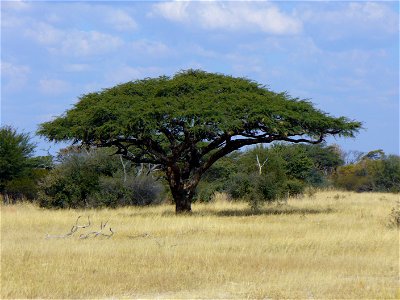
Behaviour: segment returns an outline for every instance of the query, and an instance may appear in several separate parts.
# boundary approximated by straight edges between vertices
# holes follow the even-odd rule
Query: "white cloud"
[[[14,29],[22,26],[23,24],[24,26],[24,20],[16,16],[15,16],[2,12],[1,17],[1,27],[7,29]]]
[[[63,20],[61,16],[55,13],[51,13],[45,17],[46,21],[50,23],[58,23],[62,21]]]
[[[144,39],[141,40],[133,41],[132,46],[133,50],[136,52],[144,53],[148,55],[163,55],[167,54],[171,51],[168,46],[161,42],[157,41],[152,41]]]
[[[30,68],[27,66],[21,65],[17,65],[7,62],[1,62],[1,73],[2,77],[8,78],[9,77],[14,78],[21,75],[26,75],[30,72]]]
[[[212,58],[216,58],[218,57],[218,53],[215,51],[208,49],[196,44],[192,44],[194,45],[189,46],[188,50],[189,48],[190,53],[197,55],[201,57]]]
[[[106,22],[111,25],[116,29],[120,31],[125,31],[134,30],[137,28],[137,24],[133,18],[128,14],[125,12],[121,10],[111,10],[110,12],[109,10],[105,19]]]
[[[105,76],[106,84],[111,86],[117,84],[123,83],[124,82],[131,81],[148,77],[153,77],[158,76],[162,74],[162,70],[157,67],[134,67],[127,65],[121,65],[110,72]]]
[[[175,1],[177,2],[158,3],[153,6],[153,12],[171,21],[186,23],[193,23],[207,29],[245,30],[250,29],[272,34],[296,34],[302,31],[302,22],[294,17],[280,11],[278,7],[270,3],[239,2],[197,2],[199,3]]]
[[[22,11],[29,10],[31,7],[31,3],[30,3],[27,1],[13,0],[15,1],[2,1],[1,4],[2,9],[12,10],[17,11]]]
[[[115,50],[123,44],[122,38],[96,31],[66,30],[61,30],[47,23],[40,22],[32,24],[32,27],[25,32],[27,36],[33,39],[37,42],[46,46],[49,51],[54,54],[60,54],[75,56],[85,56],[97,54],[103,54]]]
[[[154,13],[159,14],[168,19],[172,21],[183,22],[183,21],[187,21],[189,18],[189,12],[187,11],[189,4],[189,2],[183,1],[177,1],[173,2],[167,2],[159,3],[154,5],[153,8]]]
[[[2,60],[1,65],[1,82],[3,89],[9,91],[20,90],[26,83],[28,79],[28,76],[31,71],[30,67],[25,65],[19,65],[8,62],[3,62]]]
[[[91,69],[90,65],[86,64],[68,64],[64,66],[64,70],[68,72],[82,72],[87,71]]]
[[[86,56],[96,54],[102,54],[113,51],[122,46],[123,42],[120,38],[107,34],[96,31],[81,31],[75,30],[73,31],[69,31],[64,33],[64,37],[60,45],[53,45],[50,51],[56,54],[60,51],[64,54],[68,55],[79,56]]]
[[[372,20],[378,20],[384,18],[387,14],[388,11],[386,7],[378,3],[368,2],[366,3],[349,3],[347,12],[347,16],[349,17],[364,18]]]
[[[63,80],[55,79],[46,79],[48,78],[39,80],[39,89],[41,93],[48,95],[58,95],[63,93],[67,91],[70,87],[69,83]]]
[[[25,35],[33,39],[38,43],[47,45],[56,44],[63,40],[65,33],[61,30],[60,30],[49,24],[43,22],[40,22],[36,23],[30,24],[30,28],[25,31]]]
[[[311,5],[297,12],[298,15],[303,21],[315,26],[316,25],[315,29],[324,30],[328,34],[331,39],[337,39],[346,36],[365,34],[369,36],[374,35],[381,37],[385,33],[393,34],[398,32],[399,17],[397,13],[391,9],[387,3],[367,2],[358,2],[356,3],[342,3],[329,10],[325,9],[319,9]]]

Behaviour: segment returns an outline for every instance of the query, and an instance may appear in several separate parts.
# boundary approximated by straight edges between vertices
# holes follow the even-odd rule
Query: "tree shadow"
[[[253,210],[249,208],[240,210],[236,209],[228,210],[214,211],[210,211],[207,213],[222,217],[238,217],[255,216],[266,215],[264,216],[273,215],[298,215],[303,216],[317,214],[326,214],[333,213],[335,210],[331,208],[323,208],[319,209],[315,208],[302,208],[285,206],[283,207],[272,207],[262,208],[258,210]]]

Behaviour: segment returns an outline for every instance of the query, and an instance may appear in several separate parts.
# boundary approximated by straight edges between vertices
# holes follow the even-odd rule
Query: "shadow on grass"
[[[301,208],[285,206],[283,207],[272,207],[262,208],[256,211],[252,210],[248,208],[239,210],[239,209],[224,210],[218,211],[208,211],[198,212],[199,215],[213,215],[223,217],[242,217],[246,216],[271,215],[298,215],[303,216],[317,214],[326,214],[333,213],[335,209],[329,208],[314,209],[312,208]]]
[[[154,217],[158,216],[165,217],[186,217],[190,216],[197,217],[207,216],[228,217],[238,217],[255,216],[266,215],[264,216],[273,215],[297,215],[302,216],[318,214],[327,214],[335,212],[335,210],[331,208],[305,208],[293,207],[286,205],[282,206],[272,207],[265,207],[255,211],[249,208],[237,209],[239,208],[226,209],[222,209],[222,210],[206,208],[206,209],[195,210],[189,213],[185,213],[177,215],[174,210],[158,211],[157,212],[151,211],[142,210],[137,212],[129,213],[119,213],[118,215],[126,217]]]

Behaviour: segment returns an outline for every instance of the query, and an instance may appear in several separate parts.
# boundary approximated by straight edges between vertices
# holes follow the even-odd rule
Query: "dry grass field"
[[[263,298],[270,299],[285,298],[316,299],[338,298],[357,299],[387,299],[400,298],[399,287],[399,230],[391,225],[390,211],[398,205],[399,195],[387,194],[360,194],[330,191],[318,193],[314,196],[301,199],[289,199],[286,204],[265,206],[258,214],[252,215],[246,204],[220,201],[210,204],[193,204],[194,213],[189,216],[174,216],[174,207],[169,205],[141,208],[130,207],[113,210],[44,210],[29,204],[1,206],[1,299],[30,298],[159,298]],[[80,234],[99,229],[101,222],[108,221],[115,233],[110,239],[102,236],[79,239]],[[89,215],[92,225],[88,228],[79,228],[77,232],[66,238],[46,238],[46,234],[67,234],[79,215],[83,216],[78,223],[83,226]]]

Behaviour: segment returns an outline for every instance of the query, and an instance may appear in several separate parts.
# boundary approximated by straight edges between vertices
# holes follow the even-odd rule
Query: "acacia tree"
[[[343,117],[336,118],[318,110],[308,101],[290,97],[287,93],[274,93],[259,83],[243,78],[239,78],[197,70],[188,70],[177,73],[172,77],[163,76],[128,82],[117,86],[81,96],[74,107],[52,121],[41,124],[38,133],[51,141],[69,141],[92,147],[115,147],[116,153],[133,162],[159,164],[165,173],[178,213],[191,211],[191,204],[196,187],[205,171],[219,159],[243,146],[278,141],[316,144],[322,142],[327,135],[354,136],[362,124]]]

